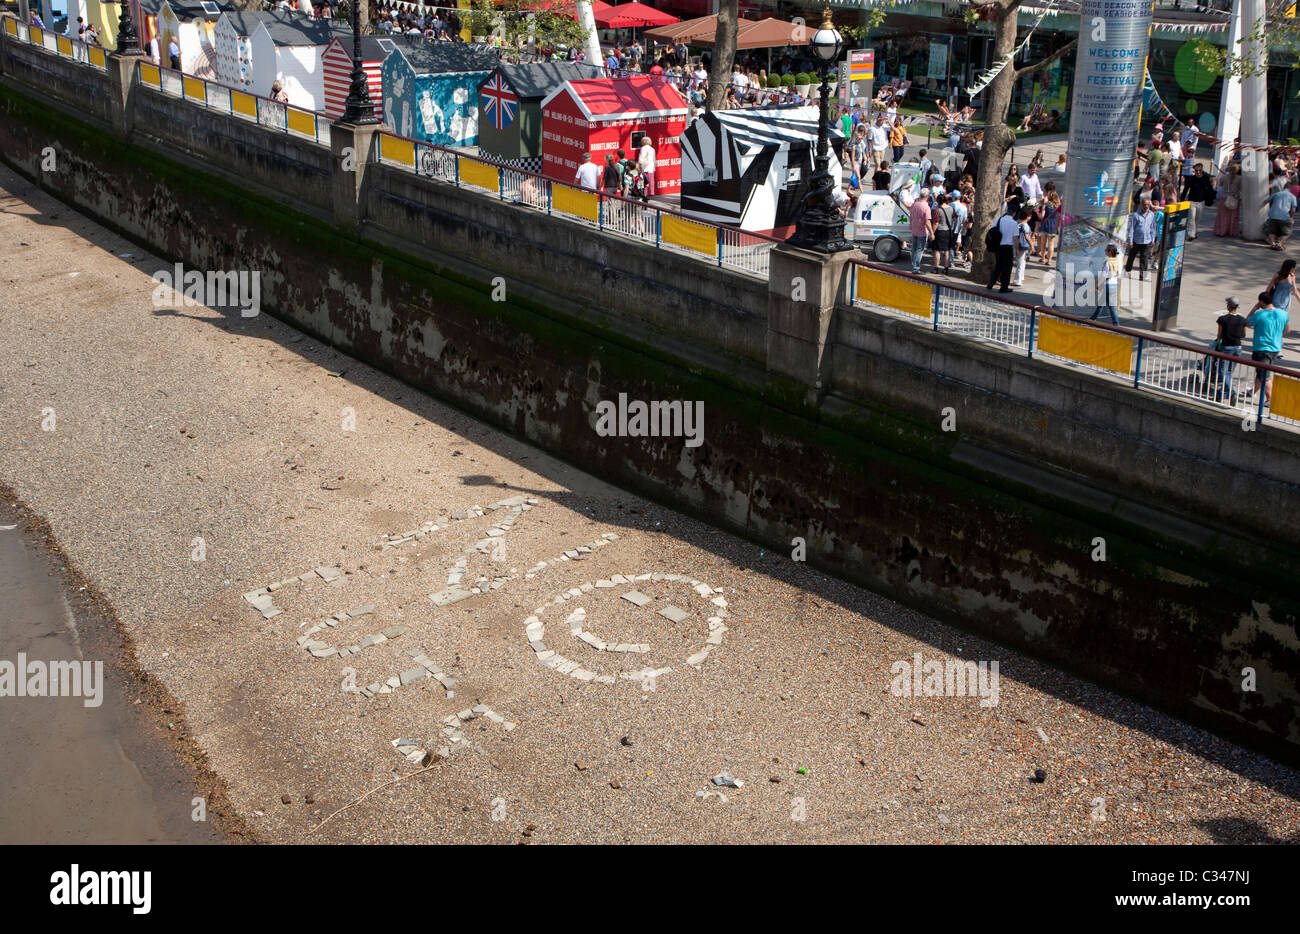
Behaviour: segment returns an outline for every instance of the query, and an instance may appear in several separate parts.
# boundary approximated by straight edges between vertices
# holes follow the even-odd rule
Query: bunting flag
[[[1171,135],[1184,128],[1193,128],[1208,140],[1213,138],[1208,134],[1202,133],[1199,129],[1188,124],[1178,118],[1166,105],[1155,87],[1148,70],[1144,87],[1144,113],[1153,113],[1160,124],[1172,124]],[[1277,146],[1246,144],[1236,143],[1233,151],[1253,150],[1285,155],[1294,155],[1300,152],[1300,146]]]
[[[997,62],[983,75],[976,82],[974,86],[966,89],[967,96],[973,97],[983,91],[1027,46],[1034,32],[1047,16],[1054,9],[1056,0],[1052,0],[1039,14],[1030,27],[1023,40],[1006,56]]]

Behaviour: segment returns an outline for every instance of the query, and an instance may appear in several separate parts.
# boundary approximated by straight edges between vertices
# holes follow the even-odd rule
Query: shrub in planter
[[[790,74],[787,74],[780,77],[781,86],[784,88],[793,88],[796,84],[796,79],[794,75]]]
[[[767,87],[770,89],[778,88],[782,86],[782,76],[775,74],[770,74],[767,79]]]

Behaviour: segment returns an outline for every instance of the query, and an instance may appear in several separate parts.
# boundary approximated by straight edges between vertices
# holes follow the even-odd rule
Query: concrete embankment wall
[[[258,269],[265,308],[357,356],[600,475],[789,552],[792,536],[807,539],[808,558],[824,568],[1293,761],[1300,761],[1300,530],[1300,440],[1269,428],[1245,433],[1236,419],[833,303],[807,320],[771,284],[382,166],[366,168],[355,201],[341,200],[339,160],[328,149],[137,87],[125,95],[120,78],[4,40],[0,79],[0,151],[6,161],[60,197],[171,258],[206,269]],[[623,394],[641,400],[704,400],[705,443],[687,449],[679,438],[603,438],[594,433],[595,403]],[[86,97],[113,95],[103,123],[82,119]],[[940,409],[955,408],[957,431],[940,431]],[[57,151],[58,171],[41,172],[43,148]],[[1243,667],[1256,670],[1257,691],[1241,691]],[[491,299],[496,277],[505,280],[506,302]],[[1098,537],[1105,540],[1106,561],[1093,561]]]

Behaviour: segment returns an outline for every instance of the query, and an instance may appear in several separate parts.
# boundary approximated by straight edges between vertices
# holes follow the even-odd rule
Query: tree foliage
[[[581,47],[587,37],[587,30],[578,23],[574,0],[503,0],[499,4],[489,0],[476,0],[466,17],[472,36],[495,37],[505,49],[519,56],[530,50],[552,50],[558,47]]]

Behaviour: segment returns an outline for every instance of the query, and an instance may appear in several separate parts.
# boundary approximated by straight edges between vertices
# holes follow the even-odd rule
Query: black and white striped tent
[[[806,196],[814,166],[818,124],[818,108],[807,104],[708,112],[693,121],[682,136],[682,168],[681,211],[709,222],[735,224],[746,230],[783,233],[795,223]],[[837,154],[843,137],[836,122],[831,128],[829,169],[838,186],[841,170]]]

